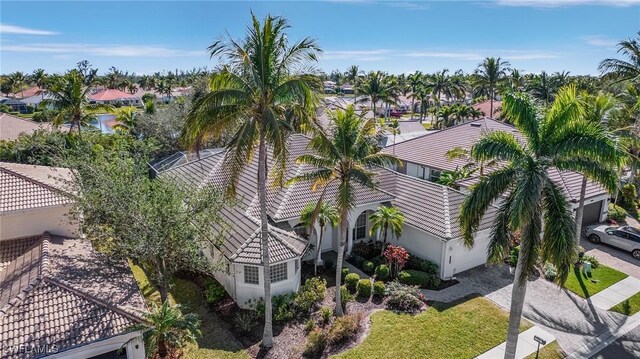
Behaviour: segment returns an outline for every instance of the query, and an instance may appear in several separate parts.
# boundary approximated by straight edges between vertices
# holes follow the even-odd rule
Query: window
[[[252,266],[244,266],[244,282],[248,284],[259,284],[259,272],[258,267]]]
[[[271,282],[277,282],[282,281],[287,279],[287,262],[283,262],[285,263],[282,263],[271,266]]]
[[[361,239],[365,238],[366,234],[367,216],[367,214],[368,213],[364,212],[357,218],[356,223],[356,229],[355,227],[356,232],[355,239]]]
[[[435,182],[440,178],[441,172],[442,171],[435,170],[431,170],[429,179],[430,181]]]

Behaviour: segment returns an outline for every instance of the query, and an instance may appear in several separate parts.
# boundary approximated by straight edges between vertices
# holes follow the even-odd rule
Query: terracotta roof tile
[[[22,134],[30,134],[40,129],[47,130],[51,130],[52,128],[50,124],[44,123],[39,123],[7,114],[0,114],[0,141],[4,140],[11,141],[16,140]]]
[[[70,179],[70,172],[66,169],[41,166],[24,165],[18,164],[0,162],[0,197],[2,200],[0,203],[0,214],[14,211],[44,207],[55,206],[70,203],[72,199],[62,190],[64,181]]]

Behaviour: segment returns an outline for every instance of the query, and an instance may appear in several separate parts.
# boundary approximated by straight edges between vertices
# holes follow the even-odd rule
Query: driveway
[[[634,259],[630,253],[620,249],[604,244],[593,244],[591,243],[583,237],[580,244],[584,247],[586,254],[595,256],[601,263],[625,273],[633,277],[640,279],[640,260]]]
[[[637,358],[640,354],[640,327],[635,327],[637,328],[629,332],[593,356],[592,359],[605,359],[614,358],[618,359],[633,358]]]

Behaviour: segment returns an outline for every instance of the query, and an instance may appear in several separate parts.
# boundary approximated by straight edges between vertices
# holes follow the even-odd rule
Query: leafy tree
[[[75,179],[70,185],[75,193],[80,193],[73,215],[82,221],[84,232],[101,251],[117,258],[128,258],[141,267],[152,281],[158,286],[162,301],[167,300],[169,287],[173,274],[181,270],[189,270],[210,273],[218,269],[219,263],[212,264],[201,253],[201,249],[219,244],[222,237],[214,238],[207,229],[213,223],[223,223],[217,212],[225,203],[221,195],[210,187],[199,189],[185,188],[166,180],[153,180],[149,178],[146,158],[137,158],[126,155],[119,156],[110,151],[105,151],[102,155],[67,158],[69,166],[75,169]]]
[[[327,225],[334,227],[336,226],[339,220],[339,215],[337,209],[333,206],[325,201],[321,201],[316,204],[311,203],[306,206],[301,213],[301,222],[308,226],[311,230],[316,223],[319,225],[319,231],[317,245],[317,250],[316,259],[313,272],[317,274],[317,267],[321,261],[321,253],[324,230]]]
[[[337,185],[335,203],[340,215],[340,225],[339,246],[336,267],[336,288],[340,288],[341,278],[341,271],[348,229],[347,220],[349,213],[356,205],[356,184],[372,189],[376,187],[375,174],[370,167],[397,164],[398,160],[393,156],[379,152],[376,140],[376,128],[374,119],[365,120],[355,114],[354,106],[348,106],[345,111],[337,111],[331,114],[330,134],[323,129],[318,129],[314,137],[310,140],[309,147],[314,153],[300,156],[296,161],[301,164],[307,164],[316,168],[310,172],[293,177],[288,183],[304,181],[310,181],[312,190],[323,189],[319,202],[324,201],[327,187]],[[343,312],[339,290],[337,290],[335,299],[336,305],[336,315],[342,316]]]
[[[230,172],[228,194],[234,195],[238,178],[258,150],[258,171],[257,176],[262,238],[268,238],[268,220],[266,204],[267,166],[267,145],[271,146],[273,158],[276,164],[272,169],[276,186],[282,184],[287,157],[286,142],[293,127],[292,122],[307,123],[315,114],[316,96],[322,86],[315,76],[297,72],[316,62],[319,49],[313,39],[306,38],[291,44],[285,31],[290,27],[285,19],[268,15],[262,23],[252,14],[252,22],[244,39],[240,43],[229,37],[215,43],[209,47],[212,56],[221,58],[226,63],[220,71],[212,75],[210,82],[210,92],[197,99],[188,115],[183,134],[184,140],[194,148],[208,138],[219,139],[227,131],[235,131],[228,145],[224,165]],[[261,257],[264,269],[265,324],[262,346],[273,347],[272,314],[269,248],[263,244]]]
[[[569,87],[562,90],[545,116],[540,117],[536,108],[527,96],[510,94],[504,98],[503,112],[523,135],[524,143],[520,142],[514,134],[501,131],[489,132],[473,145],[471,153],[476,161],[498,160],[505,163],[504,167],[480,178],[480,182],[471,187],[469,195],[464,199],[459,218],[466,246],[473,246],[475,233],[488,208],[498,201],[499,207],[490,237],[488,249],[490,261],[501,262],[509,254],[509,242],[514,232],[520,231],[520,250],[515,273],[506,346],[505,358],[515,358],[516,349],[528,275],[532,273],[539,259],[553,264],[557,269],[557,282],[562,285],[566,280],[572,267],[576,248],[575,228],[570,204],[561,188],[551,180],[548,171],[552,168],[582,172],[604,184],[612,192],[617,186],[616,171],[609,165],[603,167],[603,161],[616,151],[611,139],[607,137],[598,124],[589,123],[581,120],[581,106],[574,87]]]
[[[187,344],[196,342],[196,339],[202,335],[200,329],[200,322],[195,314],[191,313],[187,314],[182,313],[183,308],[178,304],[171,306],[168,301],[164,301],[161,307],[154,303],[151,312],[145,315],[146,323],[136,326],[135,329],[142,330],[146,349],[150,357],[163,359],[180,357],[179,353]]]
[[[130,105],[126,107],[118,108],[115,112],[116,116],[115,120],[120,122],[112,127],[115,129],[121,131],[132,133],[137,126],[138,118],[138,114],[136,109]]]
[[[623,81],[625,80],[636,81],[640,79],[640,30],[637,34],[637,38],[633,39],[630,38],[618,43],[618,53],[620,53],[628,58],[628,60],[623,60],[612,58],[605,59],[600,64],[598,68],[606,77],[609,77],[617,81]]]
[[[383,243],[380,255],[383,255],[387,242],[387,236],[390,230],[393,237],[399,238],[402,233],[404,222],[404,215],[394,206],[389,207],[381,205],[368,217],[371,224],[370,233],[372,236],[379,231],[382,235]]]
[[[50,98],[43,101],[46,105],[50,105],[55,109],[59,111],[53,121],[54,125],[59,126],[64,123],[70,123],[69,132],[73,131],[75,127],[79,134],[82,126],[88,126],[90,122],[96,118],[96,111],[113,112],[113,107],[109,105],[93,104],[89,104],[88,95],[92,86],[86,84],[87,80],[78,70],[71,70],[61,77],[57,78],[50,83],[48,90]]]
[[[498,58],[492,57],[488,57],[479,65],[475,72],[475,94],[481,96],[488,96],[490,103],[490,110],[489,117],[493,118],[494,114],[493,104],[496,96],[496,89],[507,77],[507,72],[510,66],[509,62],[502,60],[499,56]]]

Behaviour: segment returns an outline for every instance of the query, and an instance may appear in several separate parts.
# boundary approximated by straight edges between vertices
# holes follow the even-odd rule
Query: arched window
[[[367,213],[366,211],[359,215],[359,216],[356,221],[355,232],[355,239],[363,239],[366,237],[367,217]]]

